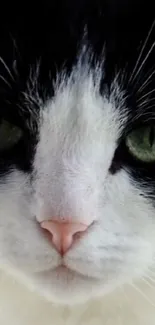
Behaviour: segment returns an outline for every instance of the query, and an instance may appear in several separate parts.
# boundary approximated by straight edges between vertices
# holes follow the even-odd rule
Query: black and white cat
[[[155,16],[153,1],[123,0],[45,0],[37,3],[6,1],[1,9],[0,30],[0,270],[0,324],[11,325],[102,325],[154,325],[155,321],[155,75]]]

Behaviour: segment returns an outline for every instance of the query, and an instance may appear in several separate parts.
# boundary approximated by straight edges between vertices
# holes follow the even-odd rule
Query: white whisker
[[[146,295],[147,294],[143,294],[145,293],[141,291],[134,283],[130,283],[130,284],[135,290],[136,291],[150,304],[154,307],[155,307],[155,303],[152,302]]]
[[[14,78],[10,70],[3,59],[1,58],[3,57],[0,57],[0,61],[3,65],[8,73],[14,82]]]
[[[150,116],[151,112],[147,111],[149,112],[143,113],[143,111],[141,115],[144,116],[142,117],[148,116],[148,122],[150,119],[150,117],[152,121],[153,120],[155,119],[155,114],[152,113],[152,116]],[[148,110],[151,109],[155,107],[155,103],[149,106],[148,105],[147,108]],[[143,106],[142,109],[145,109],[146,107],[146,106]],[[151,197],[154,198],[154,196]]]
[[[138,103],[138,108],[144,107],[145,104],[148,104],[148,100],[144,100],[144,101],[139,104]]]
[[[146,56],[145,57],[145,58],[142,62],[140,66],[135,75],[133,80],[135,80],[137,76],[142,69],[144,65],[152,51],[155,46],[155,42],[154,42],[151,47]]]
[[[142,281],[146,283],[148,286],[149,287],[152,289],[154,289],[155,287],[154,285],[150,285],[152,284],[150,283],[143,277],[141,277]]]
[[[4,77],[0,75],[0,79],[10,88],[12,89],[11,85],[10,84]]]
[[[138,90],[137,93],[141,92],[146,88],[149,83],[150,82],[148,82],[155,73],[155,70],[154,70],[145,81]]]
[[[148,109],[152,107],[154,107],[154,103],[153,105],[149,105],[147,104],[151,103],[155,101],[155,97],[151,98],[149,98],[142,102],[143,103],[138,104],[138,108],[142,109],[140,108],[146,108],[147,106],[147,110]]]
[[[154,92],[155,92],[155,89],[152,90],[148,92],[137,100],[137,102],[141,101],[141,100],[149,95]]]
[[[130,79],[129,80],[129,84],[133,78],[134,81],[137,75],[137,73],[135,74],[135,73],[138,66],[144,51],[150,36],[154,27],[155,23],[155,21],[153,21],[153,23],[150,29],[144,42],[143,46],[141,50],[138,58],[136,62],[136,64],[131,75]],[[135,75],[134,77],[134,73]],[[146,59],[145,60],[146,62]],[[138,70],[139,72],[139,69]]]
[[[146,274],[145,277],[149,279],[151,282],[155,283],[155,279],[151,278],[150,275]]]

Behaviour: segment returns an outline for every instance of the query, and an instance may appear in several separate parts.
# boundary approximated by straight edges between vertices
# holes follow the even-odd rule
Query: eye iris
[[[153,126],[149,127],[145,127],[135,130],[130,133],[126,139],[126,144],[130,153],[138,159],[144,162],[151,162],[155,161],[155,127],[151,127]]]
[[[4,120],[3,119],[0,125],[0,150],[3,150],[8,149],[17,144],[20,139],[22,135],[22,130],[16,126],[15,126],[8,122]]]

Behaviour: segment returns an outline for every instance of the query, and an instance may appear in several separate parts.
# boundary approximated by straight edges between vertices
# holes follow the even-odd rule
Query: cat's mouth
[[[56,275],[61,277],[62,276],[73,277],[71,278],[76,277],[86,279],[88,280],[89,279],[95,280],[96,278],[96,277],[88,275],[89,274],[85,274],[81,272],[79,271],[81,270],[76,270],[71,268],[71,267],[67,265],[62,263],[62,264],[59,265],[53,269],[53,271]]]
[[[73,272],[70,268],[63,264],[62,264],[58,266],[57,266],[54,270],[58,272]]]
[[[55,274],[57,278],[58,277],[64,277],[64,276],[68,278],[68,279],[71,278],[78,277],[87,279],[90,278],[92,278],[84,274],[78,270],[73,269],[65,264],[62,263],[55,267],[41,272],[41,273],[48,274],[48,275],[51,274]]]
[[[79,272],[72,269],[66,265],[62,263],[62,264],[59,265],[52,270],[57,273],[57,274],[61,276],[62,275],[66,274],[74,276],[76,275],[81,276],[82,276],[84,275],[79,273]]]
[[[77,277],[80,278],[87,279],[96,280],[100,277],[93,274],[89,274],[91,273],[87,270],[85,271],[76,265],[76,267],[70,263],[68,263],[63,260],[60,260],[58,264],[52,267],[50,267],[47,269],[41,270],[38,272],[36,273],[39,273],[45,276],[55,276],[61,278],[67,277],[68,279]]]

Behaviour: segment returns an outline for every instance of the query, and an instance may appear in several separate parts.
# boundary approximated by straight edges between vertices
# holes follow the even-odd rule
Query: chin
[[[97,279],[86,276],[63,266],[61,266],[51,270],[45,271],[35,274],[31,279],[35,287],[39,294],[45,297],[45,298],[53,303],[67,305],[71,305],[83,303],[89,300],[95,296],[99,296],[101,282]]]
[[[39,295],[46,299],[54,304],[68,305],[72,305],[85,303],[90,300],[103,296],[111,292],[120,284],[119,281],[114,280],[108,276],[108,275],[101,279],[99,279],[81,274],[64,266],[59,266],[54,269],[38,272],[34,274],[28,275],[22,274],[18,275],[18,281],[20,277],[20,279],[29,289],[33,291],[37,291]]]
[[[25,274],[25,272],[17,272],[15,271],[11,272],[17,279],[19,281],[23,284],[30,290],[36,292],[42,297],[53,304],[70,305],[85,303],[91,299],[105,294],[105,291],[108,291],[106,287],[105,289],[102,281],[96,278],[92,278],[85,275],[79,273],[68,268],[63,266],[59,266],[54,269],[29,274]]]

